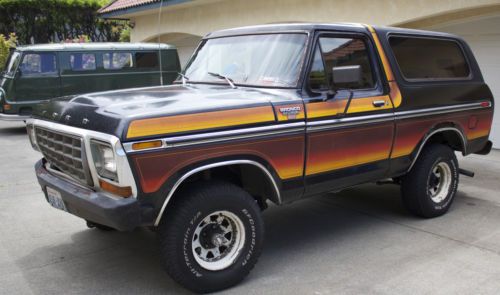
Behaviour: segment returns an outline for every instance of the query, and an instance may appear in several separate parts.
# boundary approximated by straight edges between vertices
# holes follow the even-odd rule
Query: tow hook
[[[459,173],[466,176],[471,177],[471,178],[474,177],[475,173],[471,171],[465,169],[459,168]]]

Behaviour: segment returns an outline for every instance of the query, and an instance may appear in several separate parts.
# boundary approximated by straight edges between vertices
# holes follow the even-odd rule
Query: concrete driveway
[[[339,293],[420,294],[498,294],[500,290],[500,152],[496,151],[488,156],[474,155],[460,161],[462,167],[476,171],[476,177],[472,179],[462,177],[457,198],[450,212],[441,218],[425,220],[412,217],[403,209],[399,196],[399,187],[391,185],[382,186],[368,185],[295,203],[284,207],[272,207],[264,212],[267,233],[264,252],[254,270],[244,282],[225,292],[229,294],[335,294]],[[185,293],[161,269],[155,234],[144,228],[130,233],[108,232],[87,229],[84,221],[52,208],[47,204],[35,179],[33,165],[40,155],[31,149],[24,128],[24,124],[0,122],[0,294],[162,294]]]

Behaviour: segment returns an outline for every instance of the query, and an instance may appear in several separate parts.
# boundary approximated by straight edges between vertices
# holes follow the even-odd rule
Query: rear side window
[[[129,68],[133,67],[133,62],[132,53],[124,52],[111,52],[109,53],[104,53],[103,56],[103,65],[104,69],[112,70],[116,70],[125,68]]]
[[[468,78],[470,74],[470,70],[468,64],[461,48],[457,42],[449,40],[414,37],[390,37],[389,42],[402,74],[407,80],[428,80],[439,79],[437,80]]]
[[[23,75],[49,74],[53,74],[57,73],[56,60],[56,55],[53,53],[28,53],[24,55],[23,60],[20,66],[21,71]]]
[[[74,53],[70,55],[70,65],[72,70],[75,71],[82,71],[95,70],[96,68],[96,61],[95,54],[91,53]]]
[[[139,68],[157,68],[158,66],[158,53],[156,52],[138,52],[135,54],[136,60],[136,67]]]

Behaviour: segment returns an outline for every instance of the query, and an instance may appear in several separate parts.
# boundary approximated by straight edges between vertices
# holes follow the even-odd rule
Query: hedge
[[[120,40],[120,34],[128,25],[127,21],[121,20],[107,20],[99,19],[97,15],[97,10],[111,1],[109,0],[0,0],[0,34],[8,35],[13,32],[17,35],[19,44],[62,42],[69,39],[76,39],[83,35],[87,36],[92,41],[116,41]]]

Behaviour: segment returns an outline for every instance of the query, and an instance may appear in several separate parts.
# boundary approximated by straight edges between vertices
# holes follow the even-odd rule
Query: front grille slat
[[[36,140],[40,150],[48,162],[50,163],[51,167],[87,185],[92,185],[90,174],[84,164],[84,152],[83,139],[77,136],[66,134],[61,132],[38,127],[35,127]]]

